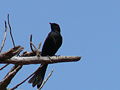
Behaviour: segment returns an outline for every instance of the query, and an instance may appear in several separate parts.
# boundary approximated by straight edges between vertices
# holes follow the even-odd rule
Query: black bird
[[[42,49],[41,56],[54,56],[55,54],[58,50],[62,44],[62,37],[60,31],[61,33],[59,25],[55,23],[50,23],[51,29],[51,31],[48,35],[43,45]],[[44,79],[45,74],[48,64],[42,64],[36,71],[32,78],[27,82],[32,83],[32,85],[33,87],[37,85],[37,87],[38,89],[41,85]]]

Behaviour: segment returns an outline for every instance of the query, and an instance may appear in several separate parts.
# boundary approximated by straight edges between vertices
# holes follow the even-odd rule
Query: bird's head
[[[51,27],[51,30],[54,31],[60,32],[60,28],[58,24],[54,23],[49,23]]]

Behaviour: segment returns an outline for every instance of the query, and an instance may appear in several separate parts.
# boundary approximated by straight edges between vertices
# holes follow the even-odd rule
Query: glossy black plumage
[[[41,56],[54,56],[56,52],[57,52],[60,47],[62,43],[62,37],[60,33],[60,28],[58,24],[54,23],[50,23],[51,27],[51,31],[48,35],[43,45],[42,49]],[[48,64],[42,64],[38,69],[35,74],[29,81],[30,84],[31,82],[33,87],[37,85],[38,89],[40,87],[44,79],[45,74]]]

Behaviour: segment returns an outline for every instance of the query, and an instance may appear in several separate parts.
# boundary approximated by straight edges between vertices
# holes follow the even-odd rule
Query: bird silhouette
[[[54,56],[55,54],[58,50],[62,44],[62,37],[60,31],[61,33],[60,26],[58,24],[54,23],[50,23],[51,29],[51,33],[50,31],[43,45],[41,53],[41,56]],[[32,85],[33,87],[37,85],[37,89],[38,88],[41,86],[44,79],[45,74],[48,64],[41,64],[41,66],[37,69],[35,73],[32,77],[28,82],[33,84]]]

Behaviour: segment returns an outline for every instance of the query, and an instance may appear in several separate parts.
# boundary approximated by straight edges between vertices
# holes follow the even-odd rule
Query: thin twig
[[[4,38],[1,45],[0,52],[1,52],[4,46],[7,34],[7,25],[5,20],[5,29]],[[8,16],[8,24],[10,29],[10,33],[12,40],[14,48],[15,46],[15,45],[12,34],[11,29],[10,23],[9,20],[9,13]],[[8,66],[10,64],[7,64],[2,67],[0,69],[1,70]]]
[[[35,48],[35,52],[37,50],[36,46],[31,42],[29,43]]]
[[[39,69],[41,68],[39,68],[36,70],[36,71],[31,74],[24,80],[9,90],[14,90],[15,89],[19,86],[25,82],[37,72],[38,70]]]
[[[52,70],[48,75],[46,79],[44,80],[42,84],[38,90],[41,90],[45,84],[51,76],[54,70]]]
[[[3,79],[4,80],[0,81],[0,90],[6,90],[7,87],[10,83],[13,78],[19,70],[22,68],[22,65],[18,65],[18,64],[16,64],[12,67],[12,69],[9,71]],[[18,53],[23,50],[23,47],[20,46],[17,46],[2,54],[1,54],[1,59],[0,60],[4,58],[4,59],[9,59],[14,56]],[[2,57],[4,57],[2,58]]]
[[[42,43],[40,42],[38,46],[38,49],[40,49]]]
[[[12,35],[12,31],[9,19],[9,13],[8,15],[8,25],[10,30],[10,34],[12,41],[14,47],[15,47],[15,43]]]
[[[28,76],[26,79],[23,80],[24,80],[9,90],[13,90],[17,88],[25,82],[36,73],[36,71],[32,73],[31,75]],[[24,56],[24,54],[20,56]],[[26,55],[25,55],[26,56]]]
[[[0,54],[1,53],[5,43],[7,34],[7,25],[5,20],[5,27],[4,38],[3,38],[0,50]],[[7,64],[2,67],[0,69],[1,70],[8,66],[10,64]]]
[[[36,73],[35,72],[30,75],[24,80],[9,90],[14,90],[15,89],[19,86],[25,82],[32,76]]]
[[[10,64],[7,64],[2,67],[0,69],[1,70],[8,66]]]
[[[6,52],[2,53],[0,53],[0,61],[3,60],[9,59],[21,52],[24,48],[20,46],[17,46],[11,49]]]
[[[7,29],[6,20],[5,23],[5,27],[4,38],[3,38],[0,50],[0,54],[4,46],[6,39],[7,33]]]
[[[41,55],[41,53],[40,48],[42,43],[40,42],[38,46],[38,48],[36,52],[36,54],[39,58]]]
[[[40,57],[40,53],[39,49],[37,49],[35,45],[31,42],[30,41],[31,47],[32,45],[35,49],[36,50],[33,50],[33,54],[34,52],[36,56]]]
[[[38,48],[35,48],[37,47],[33,44],[32,39],[32,33],[30,36],[30,46],[31,50],[35,55],[40,56],[40,51],[39,50],[41,46],[41,44],[40,42]],[[34,50],[33,48],[34,46]]]
[[[3,79],[4,80],[0,81],[0,90],[6,90],[7,87],[10,83],[13,78],[16,74],[21,68],[23,66],[19,65],[15,65],[10,71]]]
[[[31,51],[35,53],[33,48],[32,45],[33,47],[32,40],[32,33],[30,36],[30,45]]]

